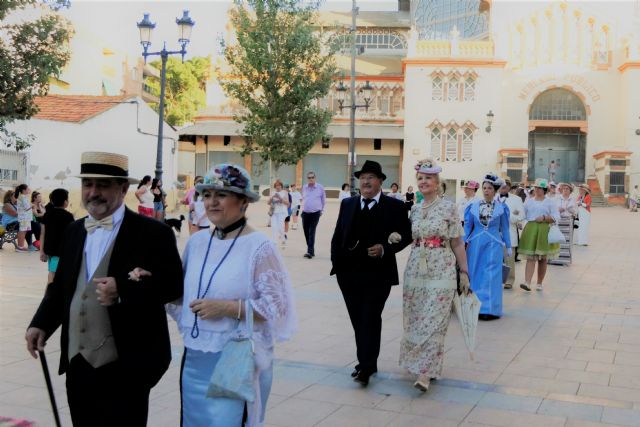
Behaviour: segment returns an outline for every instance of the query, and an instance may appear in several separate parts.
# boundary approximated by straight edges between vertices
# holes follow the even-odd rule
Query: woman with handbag
[[[504,180],[491,173],[485,176],[482,181],[482,199],[474,201],[466,207],[464,221],[465,241],[467,245],[467,251],[471,288],[481,302],[479,320],[494,320],[502,317],[503,271],[503,262],[505,251],[508,258],[512,253],[509,226],[510,213],[508,206],[495,198],[497,192],[504,183]]]
[[[425,200],[412,206],[410,215],[413,243],[405,271],[403,283],[403,320],[404,330],[400,351],[400,365],[417,378],[413,386],[424,392],[428,390],[431,379],[439,379],[442,371],[444,355],[444,342],[449,324],[456,287],[456,265],[460,268],[460,290],[468,293],[469,287],[466,256],[462,236],[462,229],[455,204],[439,195],[440,184],[439,174],[443,169],[430,159],[419,162],[415,167],[417,171],[416,176],[419,191],[423,194]],[[389,238],[390,243],[400,238],[393,233]]]
[[[527,261],[525,271],[525,282],[519,286],[526,291],[531,291],[531,282],[537,262],[537,290],[542,292],[544,278],[546,273],[548,260],[558,256],[560,248],[560,243],[549,243],[549,235],[553,225],[558,223],[560,219],[559,211],[555,202],[545,197],[548,186],[546,179],[537,179],[534,185],[534,197],[528,199],[525,203],[525,215],[527,223],[520,238],[519,253],[525,256]]]
[[[237,165],[221,164],[213,167],[202,183],[197,185],[197,191],[203,195],[208,219],[215,227],[214,231],[205,230],[195,233],[188,241],[183,257],[185,286],[183,299],[166,307],[177,323],[185,344],[181,375],[182,427],[211,426],[262,426],[271,385],[274,342],[290,338],[296,325],[292,288],[286,269],[274,243],[265,236],[248,225],[245,215],[248,204],[259,200],[259,194],[253,193],[249,174]],[[241,359],[246,362],[247,358],[251,359],[249,365],[239,363]],[[244,425],[245,404],[248,419]],[[244,389],[237,388],[241,378]],[[250,394],[246,395],[247,380]]]

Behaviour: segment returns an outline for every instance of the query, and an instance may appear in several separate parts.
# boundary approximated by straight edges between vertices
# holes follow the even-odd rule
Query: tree
[[[19,151],[28,147],[33,140],[32,136],[23,137],[7,129],[7,125],[16,120],[25,120],[31,118],[38,110],[34,99],[39,96],[44,96],[48,93],[50,77],[58,77],[70,58],[69,41],[73,33],[70,22],[55,12],[62,7],[68,7],[68,0],[1,0],[0,5],[0,140],[5,147],[13,147]],[[26,20],[15,23],[6,23],[5,19],[13,12],[29,8],[40,11],[39,16],[31,20]]]
[[[263,160],[271,160],[277,168],[280,164],[294,164],[304,157],[317,141],[325,137],[332,113],[315,105],[315,101],[325,96],[330,88],[335,72],[335,64],[332,53],[324,51],[323,42],[314,25],[318,6],[296,0],[235,0],[235,6],[231,12],[231,22],[235,29],[237,42],[225,48],[225,58],[229,68],[228,73],[221,81],[221,85],[228,96],[238,101],[244,110],[234,115],[235,120],[244,125],[245,142],[243,148],[243,156],[258,150]]]
[[[188,122],[192,122],[199,109],[206,105],[206,84],[211,72],[211,57],[196,57],[184,62],[175,57],[169,57],[166,66],[165,121],[172,126],[180,126]],[[160,84],[159,79],[149,79],[146,83],[160,93]],[[149,64],[160,70],[162,61],[158,60]],[[158,112],[159,105],[155,103],[150,105]]]

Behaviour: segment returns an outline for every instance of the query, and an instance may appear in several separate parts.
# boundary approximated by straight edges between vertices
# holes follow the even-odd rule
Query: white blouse
[[[557,224],[560,219],[559,213],[556,201],[552,199],[546,198],[544,200],[540,201],[535,200],[535,198],[530,198],[525,201],[524,208],[527,221],[535,221],[539,217],[544,215],[547,216],[551,216]]]
[[[233,243],[233,239],[221,240],[213,236],[209,255],[199,284],[202,267],[211,235],[210,230],[203,230],[192,235],[188,242],[183,255],[184,285],[184,293],[182,301],[167,305],[168,312],[176,321],[187,348],[208,352],[219,352],[230,339],[237,335],[238,328],[245,328],[245,322],[230,318],[198,320],[199,335],[195,339],[192,335],[195,317],[188,305],[197,298],[200,285],[200,298],[221,299],[235,300],[248,298],[254,310],[267,320],[254,322],[253,336],[256,352],[256,361],[260,369],[268,367],[272,359],[274,342],[290,338],[296,327],[296,320],[292,286],[283,262],[275,245],[263,233],[255,232],[240,236],[213,278],[209,290],[204,294],[213,271],[218,265]]]

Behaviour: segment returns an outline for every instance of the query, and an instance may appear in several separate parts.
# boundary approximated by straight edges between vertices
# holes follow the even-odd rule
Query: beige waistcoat
[[[96,368],[117,360],[118,356],[113,336],[107,307],[101,306],[97,299],[96,285],[93,281],[93,277],[106,277],[109,263],[113,248],[112,242],[99,264],[93,275],[87,280],[86,257],[83,250],[82,264],[77,279],[76,289],[71,304],[70,311],[68,356],[70,361],[79,353],[85,358],[90,365]]]

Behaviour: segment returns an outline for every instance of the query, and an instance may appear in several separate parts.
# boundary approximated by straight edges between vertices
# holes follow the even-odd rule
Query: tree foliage
[[[68,0],[1,0],[0,6],[0,141],[7,147],[13,147],[18,151],[27,148],[32,141],[33,137],[23,137],[8,130],[6,126],[16,120],[30,119],[38,110],[34,99],[39,96],[44,96],[48,93],[50,77],[58,77],[70,58],[69,41],[73,33],[70,22],[55,12],[60,8],[68,6]],[[28,8],[40,11],[34,19],[10,23],[5,22],[6,18],[15,11]]]
[[[195,57],[183,63],[178,57],[169,57],[167,63],[165,97],[165,121],[172,126],[180,126],[193,120],[199,109],[206,105],[206,84],[211,72],[211,57]],[[146,83],[153,88],[159,95],[160,91],[160,83],[158,79],[149,79]],[[157,69],[161,70],[161,60],[150,62]],[[150,104],[157,112],[159,106],[155,104]]]
[[[273,161],[276,167],[282,164],[294,164],[307,154],[316,142],[326,136],[326,130],[331,118],[331,112],[317,107],[315,101],[325,96],[329,90],[335,70],[335,64],[332,53],[324,51],[323,42],[314,25],[317,14],[317,4],[295,0],[236,0],[231,13],[231,21],[235,30],[237,42],[225,48],[225,58],[230,70],[220,82],[226,94],[239,102],[244,109],[235,115],[235,120],[244,125],[245,143],[243,150],[244,156],[257,150],[263,159]]]

